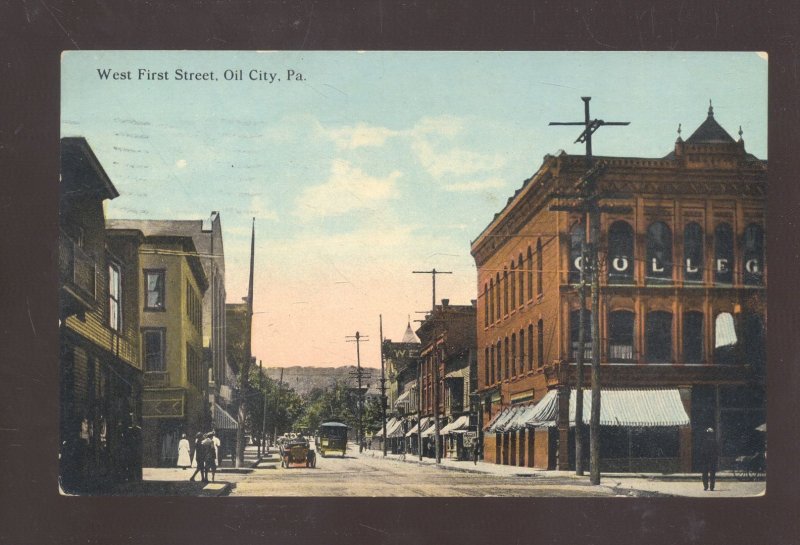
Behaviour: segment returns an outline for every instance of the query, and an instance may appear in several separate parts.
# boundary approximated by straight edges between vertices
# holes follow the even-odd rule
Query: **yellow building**
[[[203,357],[202,304],[203,296],[208,288],[208,282],[191,236],[173,227],[169,221],[132,220],[109,220],[106,225],[111,232],[138,231],[144,236],[140,249],[140,266],[139,273],[141,289],[139,297],[142,362],[144,371],[144,387],[142,407],[143,422],[144,466],[168,466],[177,463],[177,446],[182,434],[193,437],[195,433],[210,430],[211,420],[208,399],[208,369]]]

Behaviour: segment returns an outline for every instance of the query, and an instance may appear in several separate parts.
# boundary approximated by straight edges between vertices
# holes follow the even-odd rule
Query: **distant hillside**
[[[355,378],[356,366],[349,365],[331,368],[327,367],[297,366],[287,367],[264,367],[264,373],[278,382],[283,369],[283,380],[285,385],[295,390],[299,395],[303,395],[315,388],[325,389],[330,387],[336,381],[345,382],[354,387],[357,383]],[[363,386],[369,386],[369,393],[379,394],[380,382],[380,369],[361,367],[365,377],[362,381]]]

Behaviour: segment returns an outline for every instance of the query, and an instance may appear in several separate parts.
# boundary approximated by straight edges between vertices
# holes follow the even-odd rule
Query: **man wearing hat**
[[[702,478],[704,489],[713,491],[715,487],[715,481],[718,462],[718,446],[714,430],[713,428],[708,428],[702,441],[700,452],[702,468]]]

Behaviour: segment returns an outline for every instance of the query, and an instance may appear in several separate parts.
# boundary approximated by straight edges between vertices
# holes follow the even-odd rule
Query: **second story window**
[[[647,243],[646,276],[648,284],[659,284],[670,283],[672,279],[672,237],[670,228],[664,222],[655,222],[648,227],[647,234]]]
[[[613,223],[609,228],[608,251],[608,278],[610,284],[629,284],[633,282],[634,260],[634,236],[633,229],[630,224],[621,220]]]
[[[162,372],[166,371],[165,353],[164,330],[160,329],[148,329],[143,331],[144,368],[145,372]]]
[[[743,248],[744,260],[744,272],[743,276],[744,284],[749,285],[758,285],[763,284],[763,263],[764,259],[763,242],[763,230],[761,226],[756,224],[749,224],[744,232]]]
[[[733,233],[731,227],[726,223],[721,223],[715,228],[714,235],[714,282],[717,284],[733,284],[733,279],[734,256],[733,253]]]
[[[120,269],[116,264],[110,263],[108,268],[109,284],[109,326],[112,330],[119,331],[121,327],[121,280]]]
[[[165,270],[147,270],[145,273],[145,310],[164,310],[165,306]]]
[[[702,282],[703,278],[704,250],[703,231],[701,226],[695,222],[691,222],[686,225],[684,231],[684,280],[687,282]]]

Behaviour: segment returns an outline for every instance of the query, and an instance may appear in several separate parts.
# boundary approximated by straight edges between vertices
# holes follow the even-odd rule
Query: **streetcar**
[[[347,437],[348,425],[338,422],[326,422],[321,424],[315,438],[316,448],[322,457],[326,457],[330,453],[338,453],[343,457],[345,456],[347,447]]]

